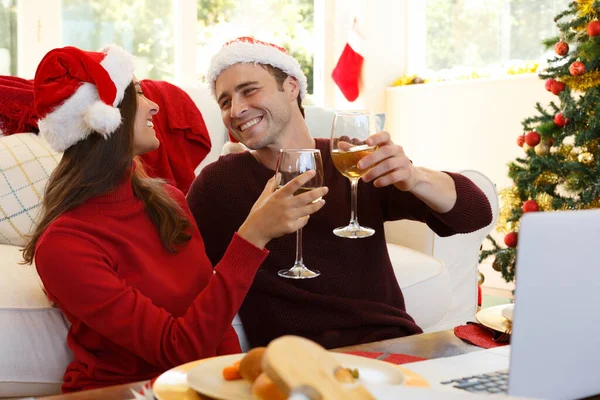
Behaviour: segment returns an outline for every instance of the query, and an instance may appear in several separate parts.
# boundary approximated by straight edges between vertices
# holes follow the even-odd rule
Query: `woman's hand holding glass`
[[[246,219],[238,231],[239,235],[259,248],[263,248],[271,239],[295,232],[306,225],[310,215],[322,208],[326,202],[321,198],[328,192],[328,187],[322,187],[294,196],[295,192],[316,176],[315,170],[310,170],[296,177],[277,190],[277,175],[268,181],[261,195],[255,203]]]

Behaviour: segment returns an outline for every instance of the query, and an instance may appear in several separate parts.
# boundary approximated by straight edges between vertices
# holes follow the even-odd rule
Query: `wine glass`
[[[358,161],[376,150],[377,146],[370,146],[366,144],[366,139],[377,131],[375,115],[367,111],[337,111],[334,117],[330,143],[331,155],[334,165],[339,172],[351,181],[351,211],[350,222],[348,226],[336,228],[333,232],[336,236],[347,238],[363,238],[372,236],[376,230],[359,225],[357,212],[357,191],[359,179],[370,169],[359,169],[357,165]]]
[[[278,174],[277,188],[280,188],[297,176],[311,170],[315,170],[316,174],[313,178],[296,191],[293,195],[298,195],[322,186],[324,173],[321,155],[319,149],[281,149],[279,155],[276,168],[276,174]],[[296,279],[306,279],[316,277],[320,275],[319,271],[308,269],[304,264],[302,254],[302,227],[296,231],[296,256],[294,264],[290,269],[279,270],[278,275],[285,278]]]

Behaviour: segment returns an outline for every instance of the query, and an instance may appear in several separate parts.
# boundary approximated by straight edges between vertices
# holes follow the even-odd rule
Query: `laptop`
[[[600,210],[528,213],[521,218],[517,259],[515,300],[511,345],[464,355],[406,365],[410,369],[424,376],[430,382],[443,378],[432,387],[456,390],[456,382],[472,382],[463,385],[471,391],[479,391],[475,387],[487,389],[489,385],[473,384],[478,374],[492,382],[501,381],[503,374],[509,383],[503,387],[510,396],[550,399],[574,399],[600,394],[600,297],[600,251]]]

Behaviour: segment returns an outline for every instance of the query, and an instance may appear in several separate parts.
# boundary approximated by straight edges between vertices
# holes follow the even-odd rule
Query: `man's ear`
[[[284,82],[284,87],[289,94],[290,94],[290,100],[292,101],[296,101],[299,94],[300,88],[297,79],[291,76],[288,76]]]

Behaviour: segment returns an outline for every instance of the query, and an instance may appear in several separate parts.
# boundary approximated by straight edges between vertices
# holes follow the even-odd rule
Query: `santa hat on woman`
[[[51,50],[42,60],[37,69],[34,80],[34,107],[39,118],[38,125],[41,134],[57,152],[63,151],[95,132],[107,138],[121,125],[121,114],[117,107],[123,99],[125,90],[132,81],[134,66],[133,57],[118,46],[111,45],[99,52],[87,52],[74,47],[67,47]]]

